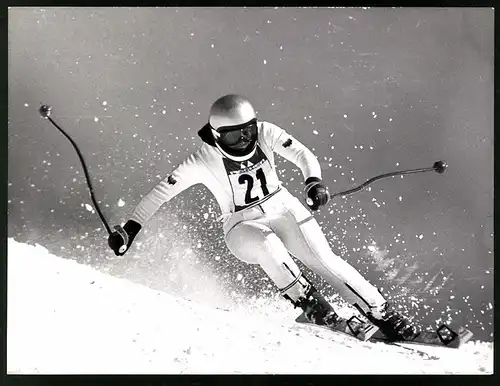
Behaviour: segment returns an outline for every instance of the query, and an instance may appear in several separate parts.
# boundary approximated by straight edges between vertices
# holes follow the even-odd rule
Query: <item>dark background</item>
[[[195,132],[206,122],[209,105],[222,94],[239,93],[251,99],[261,119],[279,124],[312,149],[321,161],[323,177],[332,192],[348,189],[376,175],[397,170],[426,167],[443,158],[450,164],[446,174],[424,173],[378,181],[365,190],[347,198],[338,198],[316,215],[333,248],[378,286],[396,305],[425,326],[446,320],[468,325],[480,340],[493,340],[493,8],[360,9],[233,8],[9,8],[9,196],[8,207],[9,235],[18,241],[41,244],[55,254],[89,264],[111,274],[189,298],[224,306],[248,303],[248,296],[276,296],[276,291],[258,267],[245,265],[230,255],[223,242],[220,224],[214,219],[221,213],[212,195],[202,186],[190,189],[163,206],[138,237],[133,249],[121,259],[107,249],[107,235],[92,205],[80,163],[70,143],[37,112],[41,102],[53,105],[53,118],[73,137],[85,155],[101,207],[111,225],[125,222],[140,198],[201,143]],[[279,159],[282,181],[292,193],[302,194],[302,177],[297,167]],[[327,295],[333,290],[314,277]]]

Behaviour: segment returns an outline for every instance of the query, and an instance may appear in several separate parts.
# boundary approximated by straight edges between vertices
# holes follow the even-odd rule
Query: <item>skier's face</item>
[[[244,150],[252,141],[256,139],[258,130],[256,121],[253,120],[246,125],[242,127],[229,129],[224,129],[220,131],[220,136],[219,141],[225,145],[233,149],[238,150]]]

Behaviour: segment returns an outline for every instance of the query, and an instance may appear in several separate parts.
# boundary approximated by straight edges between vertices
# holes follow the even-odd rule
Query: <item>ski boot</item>
[[[295,320],[300,323],[305,323],[307,321],[314,324],[325,327],[331,330],[343,332],[364,341],[370,339],[379,329],[371,323],[366,323],[354,315],[349,319],[342,318],[335,312],[333,308],[319,292],[312,286],[312,285],[306,292],[305,296],[300,298],[295,302],[292,301],[295,307],[300,307],[304,312]]]
[[[294,302],[295,307],[300,307],[303,311],[308,320],[317,325],[324,325],[332,328],[342,321],[342,320],[334,310],[333,308],[319,292],[311,285],[304,297],[300,298],[297,302]]]
[[[415,339],[420,333],[419,329],[414,325],[405,317],[398,312],[394,310],[389,309],[389,304],[385,303],[380,311],[374,313],[370,312],[365,315],[369,321],[379,328],[382,333],[386,336],[389,341],[410,341]]]

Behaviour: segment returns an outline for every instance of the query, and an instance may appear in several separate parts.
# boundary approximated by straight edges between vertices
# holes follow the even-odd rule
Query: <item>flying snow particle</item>
[[[24,106],[27,107],[30,105],[28,103],[24,103]]]
[[[416,236],[420,239],[423,239],[423,234]]]
[[[199,241],[197,244],[197,248],[199,249],[203,246],[202,245]]]
[[[264,59],[263,62],[263,64],[267,64],[267,60]]]
[[[212,48],[214,48],[214,44],[212,42],[211,47]]]
[[[98,117],[94,117],[94,122],[98,122],[99,120],[99,118]]]
[[[209,215],[208,213],[204,213],[203,216],[205,220],[207,220]]]
[[[319,134],[317,130],[313,130],[313,134],[318,135]]]
[[[162,114],[165,115],[166,114],[166,110],[162,110]]]
[[[237,281],[241,281],[243,277],[240,273],[238,273],[236,279]]]
[[[389,122],[392,122],[392,118],[389,118]]]
[[[85,204],[85,207],[87,211],[92,212],[94,211],[93,207],[91,205],[87,204]]]
[[[108,104],[107,101],[103,101],[102,104],[104,106],[106,106]]]
[[[221,260],[220,259],[220,256],[217,255],[213,258],[217,261]]]
[[[117,205],[120,207],[123,207],[125,205],[125,201],[120,198],[118,201]]]
[[[349,116],[346,114],[343,115],[345,119],[346,118]]]
[[[402,201],[402,196],[399,196],[399,201]]]

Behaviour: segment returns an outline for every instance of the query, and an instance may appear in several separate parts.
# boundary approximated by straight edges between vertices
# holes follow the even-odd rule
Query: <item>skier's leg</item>
[[[300,307],[312,321],[318,324],[332,324],[336,322],[338,317],[334,310],[303,275],[299,268],[290,256],[283,243],[269,227],[261,222],[254,220],[241,222],[228,231],[225,237],[226,244],[231,252],[240,260],[250,264],[259,264],[266,273],[277,286],[284,297],[292,302],[295,307]]]
[[[283,242],[287,249],[313,271],[324,279],[348,302],[359,307],[365,312],[370,312],[383,306],[386,301],[376,288],[370,283],[351,265],[332,251],[318,223],[310,213],[297,199],[287,200],[285,214],[271,223],[273,229]]]
[[[284,215],[271,223],[272,228],[283,242],[290,252],[316,273],[322,277],[346,300],[358,308],[371,320],[387,333],[393,329],[398,328],[397,334],[401,334],[410,337],[417,333],[412,329],[408,330],[405,326],[410,326],[409,322],[396,312],[388,310],[388,305],[385,299],[374,286],[370,283],[352,266],[332,251],[318,223],[310,213],[297,199],[288,200]]]
[[[305,294],[308,284],[299,268],[290,256],[287,250],[280,239],[273,233],[269,227],[255,220],[241,222],[233,227],[225,236],[226,244],[232,254],[242,261],[251,264],[259,264],[265,272],[280,290],[282,294],[287,295],[294,300],[297,300]]]

